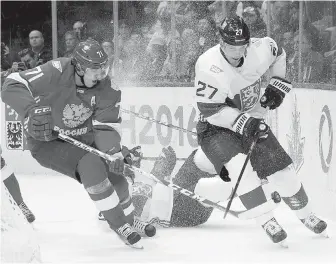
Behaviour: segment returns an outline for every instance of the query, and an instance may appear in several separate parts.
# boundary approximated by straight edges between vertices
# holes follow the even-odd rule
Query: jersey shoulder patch
[[[61,74],[62,72],[63,68],[62,70],[62,65],[60,61],[58,60],[52,60],[51,62],[53,67],[57,69]]]

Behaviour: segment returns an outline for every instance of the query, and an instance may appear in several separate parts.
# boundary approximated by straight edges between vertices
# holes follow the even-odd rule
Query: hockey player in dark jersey
[[[97,41],[90,39],[78,44],[74,51],[72,58],[59,58],[32,69],[17,73],[10,74],[5,80],[1,95],[3,102],[11,106],[22,118],[27,139],[27,144],[32,156],[43,166],[61,173],[73,178],[82,184],[96,206],[103,214],[109,225],[125,243],[134,247],[140,247],[139,242],[142,236],[155,236],[156,228],[134,216],[134,209],[129,192],[128,183],[123,174],[124,172],[125,162],[131,164],[128,151],[121,151],[121,136],[119,132],[121,119],[119,115],[121,92],[107,75],[109,70],[107,56]],[[115,158],[113,162],[107,162],[96,156],[71,144],[58,139],[57,133],[62,133],[110,154]]]
[[[2,154],[2,149],[0,144],[1,167],[1,178],[12,197],[25,216],[28,222],[31,223],[35,221],[35,216],[25,203],[22,196],[20,186],[16,176],[13,170],[9,164],[7,164]],[[3,87],[4,81],[9,74],[13,72],[22,71],[26,69],[25,65],[19,63],[17,68],[13,67],[4,71],[1,71],[1,87]],[[1,59],[3,59],[6,55],[2,47],[1,52]]]

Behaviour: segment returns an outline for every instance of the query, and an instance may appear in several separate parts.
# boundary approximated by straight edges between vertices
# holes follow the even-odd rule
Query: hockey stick
[[[236,184],[233,190],[229,201],[224,214],[224,219],[226,218],[227,214],[230,210],[231,205],[235,196],[239,185],[243,175],[246,167],[250,159],[250,158],[252,151],[253,151],[258,139],[258,137],[256,137],[253,141],[250,147],[248,152],[244,163],[239,176],[237,180]]]
[[[190,133],[194,135],[197,135],[197,133],[178,126],[173,125],[166,122],[159,121],[153,118],[146,116],[140,114],[132,111],[121,108],[120,107],[120,111],[126,113],[134,115],[139,118],[147,120],[153,123],[159,124],[163,126],[164,126],[177,130],[182,131],[188,133]]]
[[[198,195],[190,191],[172,183],[163,179],[159,179],[152,174],[146,172],[136,167],[125,164],[129,169],[133,171],[141,174],[153,180],[158,183],[160,183],[177,191],[182,194],[200,202],[205,205],[215,208],[224,212],[229,213],[233,216],[242,219],[249,219],[255,217],[250,215],[252,214],[246,210],[244,211],[238,211],[230,210],[225,207],[220,205],[217,203],[205,198]],[[110,155],[94,148],[83,143],[73,138],[60,133],[59,132],[58,138],[85,150],[102,158],[109,161],[114,161],[115,159]]]

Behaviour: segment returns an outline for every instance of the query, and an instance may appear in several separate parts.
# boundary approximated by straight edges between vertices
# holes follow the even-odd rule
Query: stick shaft
[[[159,121],[153,118],[146,116],[140,114],[129,110],[123,109],[121,107],[120,111],[126,113],[134,115],[139,118],[144,119],[153,123],[159,124],[163,126],[164,126],[177,130],[182,131],[186,133],[190,133],[194,135],[197,135],[197,133],[193,131],[188,130],[184,128],[170,124],[166,122]]]
[[[156,182],[160,183],[177,191],[182,194],[200,202],[209,206],[225,212],[226,208],[210,200],[200,196],[190,191],[172,183],[165,180],[161,180],[156,177],[152,174],[146,172],[136,167],[124,164],[134,172],[140,173]],[[58,134],[59,138],[67,142],[85,150],[102,158],[109,161],[115,160],[108,154],[96,149],[81,142],[75,139],[70,137],[63,134]],[[238,218],[241,212],[233,211],[229,210],[228,212],[232,215]]]

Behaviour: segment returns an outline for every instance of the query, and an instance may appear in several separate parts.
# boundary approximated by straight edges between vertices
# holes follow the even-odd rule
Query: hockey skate
[[[304,219],[300,219],[303,224],[310,230],[316,234],[318,234],[325,237],[328,237],[328,235],[326,231],[327,225],[328,224],[324,221],[318,218],[315,214],[312,213],[309,215]]]
[[[144,221],[140,220],[141,219],[135,216],[133,222],[133,229],[143,237],[151,237],[155,236],[156,232],[156,228],[151,224]]]
[[[29,223],[31,223],[35,221],[35,217],[34,215],[24,202],[22,202],[19,206],[19,207],[23,213]]]
[[[132,228],[143,237],[151,237],[155,236],[156,232],[156,230],[155,226],[150,223],[140,220],[140,218],[136,216],[134,216],[134,218]],[[106,220],[101,212],[99,212],[98,217],[99,220],[104,221]]]
[[[140,234],[135,231],[128,223],[127,223],[115,230],[121,240],[127,245],[133,248],[139,249],[143,249],[143,247],[140,243],[141,238]]]
[[[265,231],[272,241],[274,243],[278,243],[283,247],[287,248],[288,247],[286,242],[285,241],[286,237],[287,239],[287,234],[284,230],[279,224],[274,217],[268,221],[263,225],[262,226]]]

